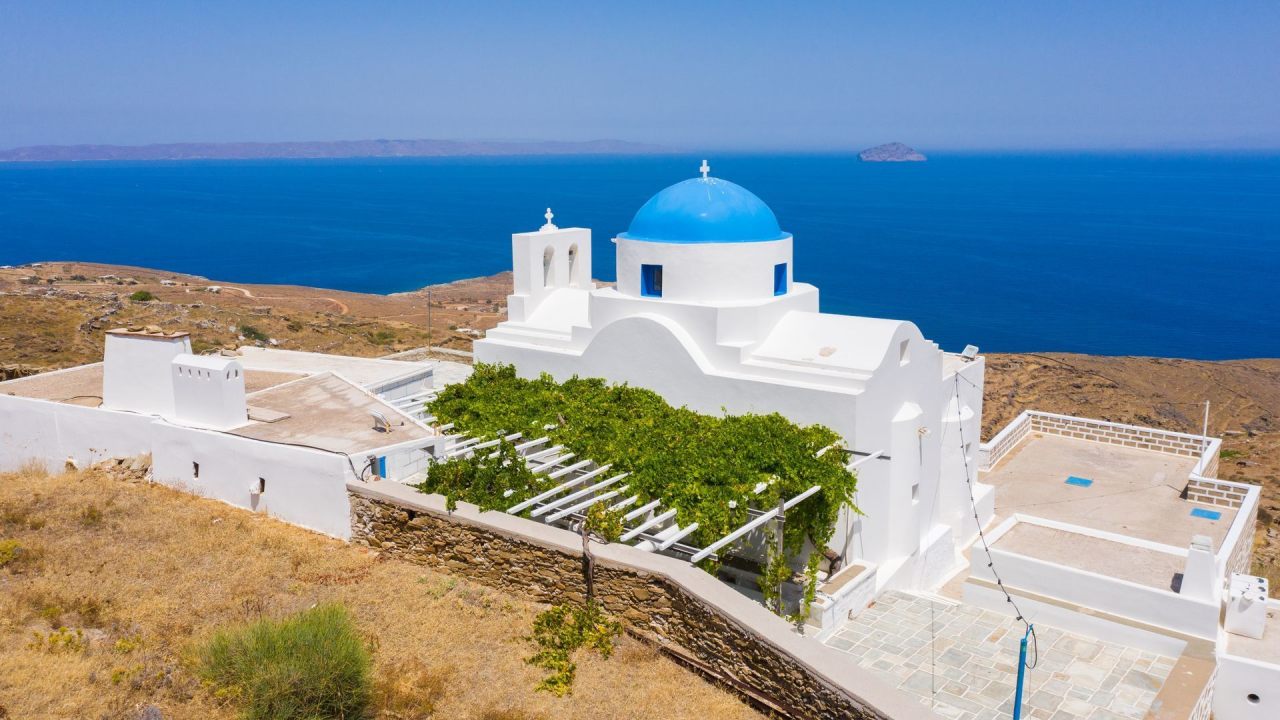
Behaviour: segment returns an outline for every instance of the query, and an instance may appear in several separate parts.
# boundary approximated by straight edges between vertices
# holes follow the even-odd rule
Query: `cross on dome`
[[[707,160],[704,159],[699,169],[702,175],[703,179],[707,179],[709,175],[710,171],[710,167]]]
[[[556,230],[559,228],[551,222],[554,216],[554,215],[548,206],[544,215],[546,222],[540,229],[542,231],[547,231]]]

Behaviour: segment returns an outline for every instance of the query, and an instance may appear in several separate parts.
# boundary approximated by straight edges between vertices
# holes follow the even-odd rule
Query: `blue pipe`
[[[1027,656],[1028,640],[1033,626],[1029,625],[1020,644],[1020,648],[1018,670],[1013,710],[1013,720],[1020,720]]]

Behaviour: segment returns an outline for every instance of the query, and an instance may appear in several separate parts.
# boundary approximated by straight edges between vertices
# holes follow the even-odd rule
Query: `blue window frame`
[[[644,297],[662,297],[662,265],[641,264],[641,295]]]
[[[784,295],[787,291],[787,263],[780,263],[775,265],[774,272],[774,295]]]

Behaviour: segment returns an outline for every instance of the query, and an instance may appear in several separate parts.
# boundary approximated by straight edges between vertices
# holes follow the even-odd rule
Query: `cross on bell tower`
[[[548,206],[544,215],[546,222],[540,229],[542,231],[547,231],[556,230],[559,228],[551,222],[554,215]]]
[[[710,167],[707,160],[704,159],[699,169],[702,175],[703,179],[707,179],[710,171]]]

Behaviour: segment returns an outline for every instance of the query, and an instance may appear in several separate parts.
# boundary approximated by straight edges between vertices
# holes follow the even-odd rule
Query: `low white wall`
[[[265,513],[291,523],[344,539],[350,539],[350,505],[346,487],[347,481],[354,478],[346,457],[301,447],[268,443],[227,434],[180,427],[157,420],[152,427],[152,473],[156,481],[237,506]],[[254,494],[260,480],[265,480],[265,492]],[[194,462],[199,464],[199,477],[195,476]]]
[[[131,412],[107,410],[0,394],[0,470],[13,471],[30,462],[39,463],[51,472],[61,470],[68,457],[83,467],[113,456],[134,456],[151,452],[151,427],[155,417]]]
[[[1030,433],[1031,429],[1030,414],[1027,410],[1020,414],[988,442],[979,444],[979,469],[985,471],[989,470],[993,467],[1014,447]]]
[[[1178,658],[1186,646],[1186,642],[1170,635],[1144,629],[1096,615],[1085,613],[1047,601],[1029,597],[1014,588],[1009,588],[1028,621],[1162,655]],[[976,584],[970,581],[963,586],[963,601],[1004,614],[1010,614],[1011,610],[1003,594],[996,587]]]
[[[1075,605],[1206,639],[1217,639],[1219,604],[1201,601],[1175,593],[994,548],[1002,535],[1022,521],[1186,558],[1187,550],[1049,520],[1015,515],[990,534],[991,556],[1000,577],[1007,586]],[[974,552],[971,556],[971,575],[994,583],[996,578],[982,553]]]
[[[1249,574],[1252,568],[1253,542],[1260,500],[1260,486],[1242,486],[1246,488],[1245,496],[1234,520],[1215,558],[1219,574],[1226,581],[1231,573]]]
[[[811,607],[807,624],[818,629],[818,638],[823,639],[838,629],[849,619],[867,607],[874,600],[876,583],[876,567],[871,565],[858,570],[852,565],[846,572],[856,572],[855,576],[830,595],[819,590]]]
[[[1232,655],[1224,654],[1218,656],[1218,670],[1212,705],[1214,716],[1220,720],[1273,720],[1280,717],[1280,666]],[[1273,600],[1271,604],[1280,604]]]

